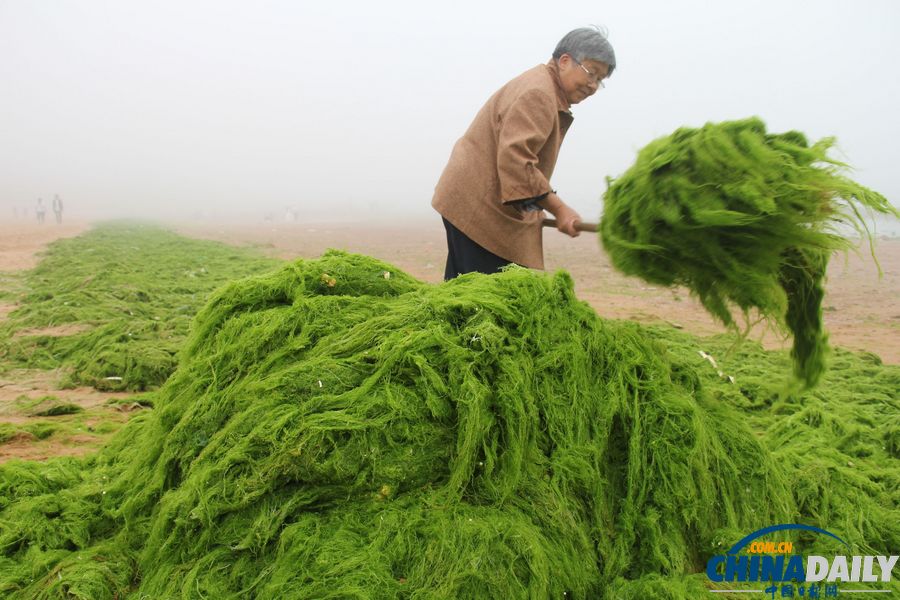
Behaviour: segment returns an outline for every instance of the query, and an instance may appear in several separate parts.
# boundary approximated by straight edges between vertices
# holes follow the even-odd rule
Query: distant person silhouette
[[[55,214],[56,223],[61,225],[62,221],[63,203],[61,199],[58,195],[54,195],[54,198],[52,202],[52,208]]]
[[[43,202],[42,198],[38,198],[36,206],[36,214],[38,223],[43,223],[45,216],[45,206]]]

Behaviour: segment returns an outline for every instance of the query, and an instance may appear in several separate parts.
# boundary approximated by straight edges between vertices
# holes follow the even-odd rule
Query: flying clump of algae
[[[11,463],[0,468],[0,594],[22,598],[546,598],[656,597],[688,600],[704,593],[705,559],[761,524],[790,521],[797,509],[787,480],[740,412],[713,397],[690,361],[636,323],[604,321],[575,297],[568,274],[546,276],[515,267],[495,276],[469,275],[439,286],[426,285],[374,259],[332,251],[320,259],[294,262],[272,273],[235,282],[218,291],[197,316],[175,373],[157,394],[154,409],[138,415],[93,458]]]
[[[769,134],[760,118],[744,120],[707,124],[699,128],[681,128],[650,143],[639,152],[635,165],[611,183],[605,197],[600,237],[616,269],[658,284],[688,286],[710,313],[725,324],[736,328],[733,309],[738,309],[749,324],[751,309],[793,336],[793,369],[796,377],[807,389],[817,384],[826,368],[827,338],[822,322],[823,280],[831,253],[852,248],[855,243],[846,237],[848,226],[872,240],[862,215],[865,210],[900,216],[886,198],[840,174],[846,165],[827,155],[835,140],[827,137],[811,145],[800,132]]]

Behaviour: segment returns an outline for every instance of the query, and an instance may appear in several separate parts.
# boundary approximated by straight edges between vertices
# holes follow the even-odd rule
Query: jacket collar
[[[571,113],[571,106],[567,99],[562,87],[560,78],[558,65],[555,59],[551,58],[546,65],[550,73],[555,86],[557,99],[558,110],[562,112]]]

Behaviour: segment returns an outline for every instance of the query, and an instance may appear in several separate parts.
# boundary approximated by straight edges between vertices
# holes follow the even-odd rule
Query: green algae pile
[[[64,368],[67,386],[89,385],[101,390],[141,391],[159,387],[177,367],[177,352],[189,331],[191,320],[213,291],[230,280],[271,269],[277,262],[250,250],[230,248],[221,244],[188,239],[152,225],[121,222],[102,225],[79,237],[53,243],[37,268],[15,278],[17,284],[4,290],[6,297],[21,305],[0,324],[0,371],[23,367],[47,369]],[[64,336],[57,333],[58,328],[71,327]]]
[[[845,237],[849,226],[861,235],[868,235],[862,212],[871,211],[900,216],[884,197],[840,174],[845,165],[827,155],[835,140],[829,137],[810,145],[802,133],[769,134],[762,120],[755,119],[707,124],[700,128],[682,128],[645,146],[632,167],[612,182],[604,197],[604,212],[599,235],[616,269],[657,284],[687,286],[711,314],[728,326],[737,327],[733,310],[741,312],[745,323],[751,322],[751,309],[793,336],[793,373],[804,386],[813,387],[820,379],[826,368],[827,337],[822,325],[823,277],[832,252],[851,249],[853,242]]]
[[[805,522],[839,530],[857,548],[887,553],[900,547],[897,368],[839,352],[851,374],[863,369],[867,379],[830,380],[831,396],[782,397],[767,390],[765,375],[786,358],[742,346],[747,360],[733,385],[721,379],[698,354],[698,340],[672,331],[601,319],[574,295],[568,275],[546,276],[515,267],[495,276],[469,275],[439,286],[425,285],[374,259],[332,251],[319,259],[290,263],[273,272],[231,283],[214,294],[197,316],[174,373],[156,394],[155,409],[137,415],[99,454],[87,459],[11,463],[0,468],[0,594],[14,598],[638,598],[694,599],[706,596],[705,560],[752,530],[774,523]],[[837,363],[826,378],[847,375]]]

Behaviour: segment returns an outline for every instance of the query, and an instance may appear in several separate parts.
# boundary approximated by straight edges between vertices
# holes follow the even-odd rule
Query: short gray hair
[[[553,57],[556,61],[564,54],[568,54],[579,63],[585,60],[594,60],[606,63],[609,67],[609,76],[613,73],[616,64],[615,53],[604,32],[597,27],[584,27],[570,31],[561,39],[553,53]]]

